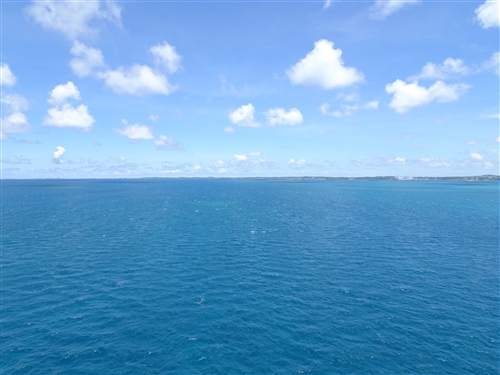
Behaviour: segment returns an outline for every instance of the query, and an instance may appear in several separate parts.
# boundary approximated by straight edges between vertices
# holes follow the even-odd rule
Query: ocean
[[[499,185],[496,181],[337,181],[185,179],[136,180],[2,180],[1,319],[1,374],[477,374],[500,374]]]

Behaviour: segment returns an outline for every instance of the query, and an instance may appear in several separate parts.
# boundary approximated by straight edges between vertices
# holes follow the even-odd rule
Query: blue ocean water
[[[499,185],[495,182],[429,181],[307,181],[255,180],[40,180],[36,181],[2,181],[1,338],[1,374],[237,374],[305,373],[358,374],[498,374],[500,370],[499,229]]]

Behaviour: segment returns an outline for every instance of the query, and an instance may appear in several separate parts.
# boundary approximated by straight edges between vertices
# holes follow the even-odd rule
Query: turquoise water
[[[1,374],[194,374],[276,373],[389,374],[496,374],[500,372],[499,229],[499,187],[498,182],[382,181],[174,180],[2,181]]]

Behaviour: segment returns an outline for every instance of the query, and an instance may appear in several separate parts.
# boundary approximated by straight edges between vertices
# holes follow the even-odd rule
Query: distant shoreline
[[[427,180],[452,181],[500,181],[500,175],[481,175],[479,176],[446,176],[436,177],[414,176],[387,176],[343,177],[313,176],[299,176],[277,177],[191,177],[153,177],[121,178],[35,178],[31,179],[27,178],[23,179],[18,178],[6,179],[7,178],[0,179],[0,181],[6,181],[57,180],[197,180],[258,180],[311,181],[341,181],[360,180],[383,181],[393,180],[398,181],[423,181]]]

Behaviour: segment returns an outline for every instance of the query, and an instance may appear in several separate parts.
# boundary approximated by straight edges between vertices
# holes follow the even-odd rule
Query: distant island
[[[477,176],[453,176],[431,177],[419,176],[415,177],[411,176],[389,176],[357,177],[340,177],[318,176],[299,176],[277,177],[144,177],[141,179],[215,179],[238,180],[246,179],[257,180],[319,180],[317,181],[326,180],[399,180],[403,181],[416,180],[442,180],[465,181],[496,181],[500,180],[500,175],[479,175]]]
[[[292,180],[315,181],[338,180],[369,180],[373,181],[380,180],[398,180],[402,181],[419,180],[432,180],[455,181],[500,181],[500,175],[479,175],[477,176],[443,176],[439,177],[419,176],[380,176],[348,177],[313,176],[308,176],[262,177],[215,177],[211,176],[205,177],[184,177],[156,177],[152,176],[148,177],[108,178],[56,178],[14,179],[4,178],[0,180],[0,181],[19,180],[109,180],[178,180],[187,179],[192,180],[196,179],[239,180]]]

